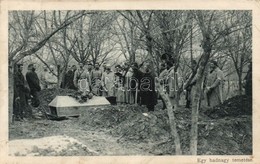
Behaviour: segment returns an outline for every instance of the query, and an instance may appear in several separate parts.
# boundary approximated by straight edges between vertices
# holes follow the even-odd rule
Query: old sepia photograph
[[[130,156],[134,155],[155,156],[196,155],[252,155],[252,34],[252,10],[246,10],[9,10],[8,15],[8,111],[9,121],[8,126],[9,156]]]

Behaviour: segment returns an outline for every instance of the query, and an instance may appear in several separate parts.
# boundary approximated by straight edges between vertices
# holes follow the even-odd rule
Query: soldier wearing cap
[[[102,95],[101,88],[101,82],[102,72],[99,67],[99,63],[95,63],[95,67],[93,71],[92,69],[91,76],[91,83],[92,91],[95,95],[100,96]]]
[[[129,60],[128,62],[125,62],[123,66],[124,73],[123,74],[124,78],[124,82],[123,85],[124,83],[125,93],[125,102],[129,104],[134,104],[135,99],[133,91],[135,91],[134,87],[132,90],[131,85],[131,84],[135,82],[136,80],[132,78],[133,76],[133,70],[130,66]]]
[[[89,73],[91,73],[93,68],[93,66],[91,62],[88,62],[87,69]]]
[[[29,64],[28,67],[28,72],[26,74],[26,79],[28,83],[30,90],[30,92],[32,96],[32,106],[37,107],[39,106],[40,102],[38,97],[38,93],[41,89],[39,80],[38,76],[35,71],[36,69],[34,65],[35,64]]]
[[[90,75],[88,71],[86,69],[85,71],[84,65],[83,63],[79,63],[79,67],[75,72],[74,77],[74,81],[73,79],[75,87],[81,91],[85,94],[88,94],[86,93],[90,92]],[[81,84],[84,84],[84,86],[82,85],[81,87]]]
[[[117,104],[121,104],[125,103],[125,91],[123,83],[124,79],[124,75],[123,74],[121,65],[116,65],[115,68],[116,69],[115,72],[115,93]]]
[[[114,96],[114,74],[111,69],[111,67],[108,63],[106,66],[106,71],[102,74],[101,83],[103,91],[103,96],[110,97],[110,96]]]
[[[14,94],[13,111],[14,119],[17,121],[22,121],[24,118],[24,111],[27,110],[28,107],[26,101],[26,92],[29,92],[29,89],[25,87],[25,79],[22,73],[23,68],[23,64],[17,64],[15,69],[14,82]]]
[[[222,71],[218,66],[217,62],[213,60],[212,59],[209,63],[209,70],[206,81],[206,94],[208,105],[208,106],[213,107],[221,103],[223,103],[223,94],[222,96],[223,91],[223,87],[224,75]]]
[[[75,73],[76,69],[77,71],[76,65],[72,65],[74,66],[69,66],[69,70],[68,71],[65,75],[64,82],[64,88],[76,90],[76,88],[73,81]]]

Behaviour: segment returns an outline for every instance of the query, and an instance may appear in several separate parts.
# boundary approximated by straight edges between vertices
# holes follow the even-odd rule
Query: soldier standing
[[[28,107],[26,103],[26,93],[27,91],[28,93],[29,89],[25,87],[25,79],[22,73],[23,68],[23,64],[17,64],[16,71],[14,77],[14,96],[13,109],[14,119],[17,121],[22,121],[24,118],[24,109],[25,111]]]
[[[85,95],[90,92],[90,75],[88,71],[84,69],[84,65],[85,64],[81,63],[79,64],[80,68],[75,71],[74,78],[74,84],[77,88],[78,90],[82,91],[84,95]],[[81,84],[84,84],[84,86],[81,86]],[[84,83],[81,83],[82,82]]]
[[[97,63],[95,64],[95,68],[96,69],[92,70],[91,75],[91,83],[92,91],[95,95],[100,96],[102,95],[101,88],[101,81],[102,73],[100,69],[99,68],[99,63]]]
[[[41,90],[40,83],[38,76],[35,71],[36,69],[34,65],[35,64],[29,64],[28,67],[28,72],[26,74],[26,79],[28,83],[30,90],[30,92],[32,96],[32,106],[34,107],[38,107],[40,103],[38,96],[38,92]]]

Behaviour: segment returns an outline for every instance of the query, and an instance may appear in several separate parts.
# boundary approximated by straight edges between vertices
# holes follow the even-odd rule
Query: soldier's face
[[[215,68],[215,65],[212,63],[210,63],[210,68],[213,69]]]
[[[23,70],[23,66],[20,66],[19,69],[19,71],[22,71]]]
[[[33,65],[32,68],[33,71],[37,70],[36,69],[35,65]]]
[[[80,68],[83,68],[85,66],[81,63],[79,64]]]

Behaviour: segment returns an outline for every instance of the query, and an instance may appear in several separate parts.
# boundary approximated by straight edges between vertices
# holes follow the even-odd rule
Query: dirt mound
[[[168,120],[167,116],[166,111],[159,111],[147,113],[143,113],[143,107],[131,105],[123,105],[121,106],[112,106],[104,108],[97,108],[90,110],[88,110],[85,114],[80,117],[80,124],[83,125],[85,124],[90,125],[95,128],[95,127],[104,128],[111,128],[111,132],[112,134],[128,140],[142,141],[147,140],[161,140],[161,139],[169,136],[169,129]]]
[[[166,113],[165,111],[155,111],[157,112],[143,113],[129,113],[127,118],[123,121],[115,128],[114,133],[119,135],[125,139],[129,140],[142,141],[159,141],[164,140],[169,137],[169,130],[170,130]]]
[[[153,112],[146,112],[145,107],[134,105],[118,105],[116,106],[106,106],[89,109],[77,119],[74,120],[75,126],[79,126],[84,131],[100,129],[104,129],[114,137],[118,138],[118,142],[122,143],[126,142],[143,143],[152,143],[153,146],[147,148],[149,153],[157,155],[171,155],[175,154],[174,149],[174,143],[170,136],[170,132],[169,121],[166,110],[159,110],[158,108]],[[236,96],[226,101],[221,105],[218,106],[199,115],[198,135],[198,154],[205,155],[217,155],[228,154],[233,155],[248,154],[252,154],[252,120],[251,116],[252,102],[247,96]],[[180,106],[176,112],[176,119],[178,132],[180,136],[183,154],[189,154],[191,119],[191,110]],[[72,90],[52,89],[50,90],[42,91],[40,94],[42,108],[47,108],[50,101],[57,95],[67,95],[71,92],[76,92]]]
[[[199,126],[200,135],[199,133],[199,139],[198,154],[213,155],[248,155],[252,154],[252,120],[251,116],[242,116],[244,117],[239,117],[231,119],[230,118],[226,119],[219,119],[209,124]]]
[[[120,120],[120,118],[119,116],[121,113],[119,109],[112,106],[108,106],[104,108],[94,108],[86,110],[79,118],[79,124],[84,127],[84,125],[89,125],[94,128],[98,127],[101,128],[112,128],[117,125]]]
[[[245,116],[245,117],[230,119],[225,119],[213,120],[210,122],[202,122],[198,126],[198,152],[197,150],[198,155],[252,155],[252,120],[250,116]],[[161,142],[156,144],[151,148],[150,153],[157,155],[175,155],[175,145],[173,140],[169,138],[169,140]],[[184,155],[189,155],[189,143],[190,127],[186,130],[178,130],[181,140],[181,144],[182,150]]]
[[[252,115],[252,98],[245,95],[240,95],[242,96],[236,96],[229,99],[223,102],[223,104],[218,105],[213,108],[206,111],[205,114],[209,116],[211,118],[222,118],[228,116],[237,117],[235,116],[246,115]]]

